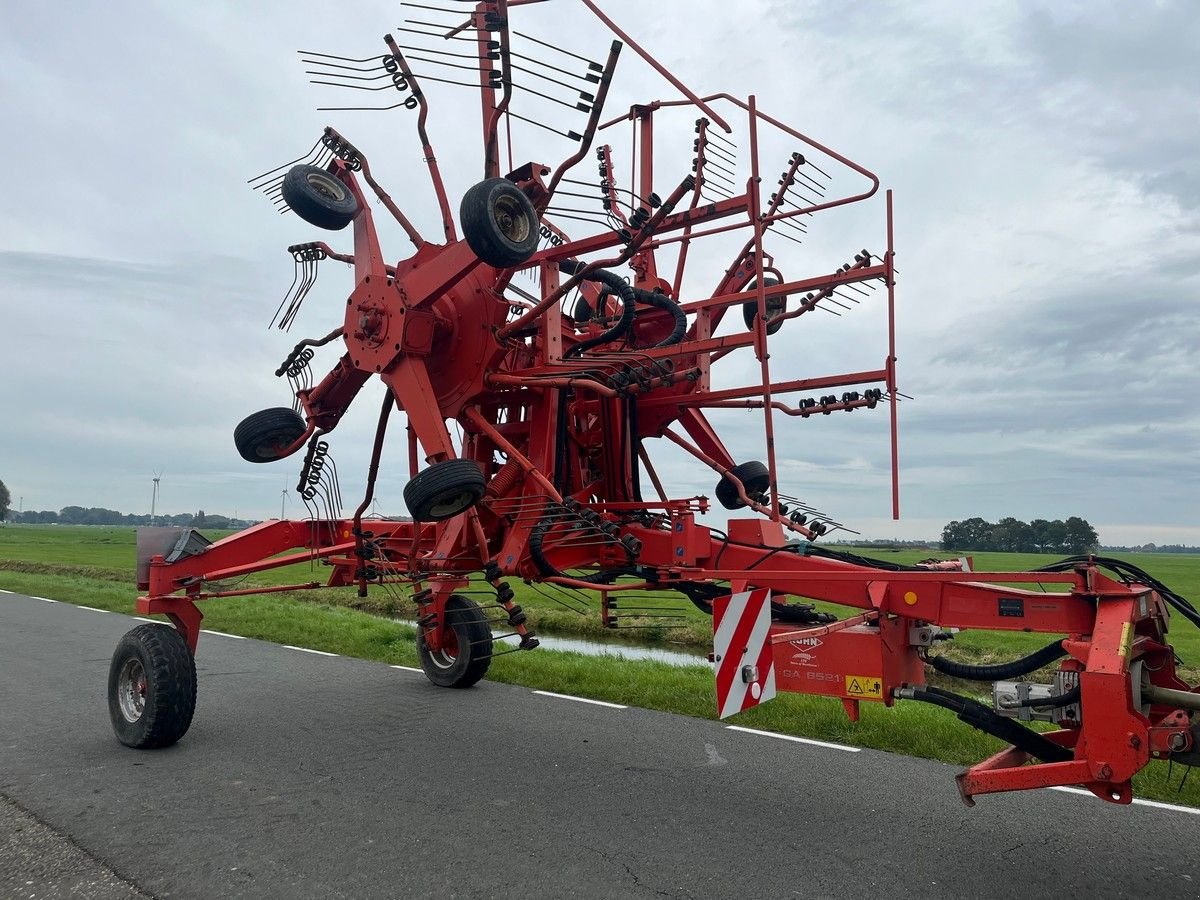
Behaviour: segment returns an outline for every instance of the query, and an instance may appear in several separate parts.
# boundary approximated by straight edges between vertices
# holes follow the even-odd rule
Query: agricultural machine
[[[574,49],[535,29],[543,0],[426,0],[373,53],[301,53],[312,81],[351,100],[340,109],[388,109],[414,126],[436,209],[436,234],[424,234],[376,180],[364,152],[339,130],[325,128],[308,155],[252,180],[278,207],[318,229],[352,234],[351,248],[311,241],[291,246],[297,274],[275,317],[288,330],[323,263],[347,263],[354,273],[339,325],[296,344],[275,373],[290,382],[293,404],[251,414],[234,431],[235,448],[251,464],[297,458],[308,517],[260,524],[212,544],[192,530],[148,529],[139,534],[139,612],[166,615],[174,626],[139,625],[118,646],[109,677],[109,710],[120,741],[137,748],[169,746],[187,732],[195,707],[201,601],[298,589],[386,590],[416,603],[420,664],[431,683],[456,689],[474,685],[499,653],[529,651],[539,644],[510,586],[518,581],[597,614],[610,629],[665,622],[691,605],[713,615],[717,699],[726,716],[785,690],[837,698],[855,720],[862,702],[936,704],[1010,746],[958,776],[962,795],[1080,784],[1106,800],[1129,803],[1132,777],[1153,758],[1200,764],[1200,692],[1180,679],[1167,632],[1170,611],[1200,623],[1189,602],[1126,562],[1078,556],[1033,572],[968,572],[953,564],[896,565],[824,547],[819,538],[845,526],[788,492],[777,437],[789,430],[786,458],[798,456],[830,416],[890,416],[893,514],[898,515],[896,468],[895,268],[891,196],[870,171],[759,108],[754,97],[695,93],[620,29],[593,0],[554,0],[555,8],[595,18],[594,42]],[[874,306],[886,321],[877,368],[816,375],[788,338],[817,318]],[[434,151],[430,91],[455,92],[481,111],[482,177],[453,202]],[[361,501],[344,515],[329,443],[349,405],[374,376],[386,386]],[[810,234],[826,218],[857,203],[883,212],[875,249],[849,246],[841,263],[798,278],[793,269]],[[1044,633],[1053,638],[1043,650],[1008,664],[972,666],[949,661],[937,648],[964,628]],[[403,494],[412,521],[368,517],[391,418],[404,413],[410,475]],[[604,114],[620,61],[662,78],[669,96]],[[662,447],[711,471],[713,496],[671,496],[656,459]],[[738,444],[761,423],[761,460],[735,455],[716,427],[730,409],[762,411],[740,420]],[[265,586],[229,582],[302,561],[325,567],[320,582]],[[992,705],[925,683],[925,667],[988,684]],[[384,255],[375,213],[392,217],[411,245],[399,261]],[[718,507],[731,513],[725,531],[701,520]],[[1019,680],[1057,661],[1051,684]],[[311,372],[320,353],[333,363],[318,381]],[[853,608],[840,619],[813,600]]]

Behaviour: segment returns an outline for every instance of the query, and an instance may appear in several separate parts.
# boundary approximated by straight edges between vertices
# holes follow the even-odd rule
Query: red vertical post
[[[773,422],[772,396],[766,326],[766,300],[763,267],[763,238],[764,228],[761,215],[760,179],[758,152],[757,109],[755,94],[748,97],[751,175],[747,191],[754,234],[754,259],[758,314],[755,321],[755,353],[759,360],[763,390],[764,422],[771,497],[771,516],[774,521],[780,521],[780,516]]]
[[[892,484],[892,516],[895,521],[900,518],[899,497],[898,429],[897,406],[897,390],[895,372],[896,355],[895,328],[895,293],[893,227],[893,213],[892,190],[886,190],[886,218],[887,246],[885,264],[888,298],[888,339],[889,343],[888,358],[886,367],[890,405],[891,474]]]
[[[499,159],[498,136],[496,126],[497,113],[496,92],[488,74],[490,70],[483,61],[489,60],[488,44],[492,33],[484,28],[489,3],[479,2],[473,15],[477,36],[477,50],[481,63],[479,67],[483,126],[484,158],[484,179],[499,176]],[[500,66],[506,65],[508,60],[500,59]]]
[[[641,198],[645,203],[653,190],[653,110],[649,106],[640,108],[638,127],[640,134],[640,159],[638,190],[634,200]],[[647,289],[652,289],[657,286],[658,279],[654,249],[644,249],[637,254],[633,262],[633,266],[637,274],[637,286]]]

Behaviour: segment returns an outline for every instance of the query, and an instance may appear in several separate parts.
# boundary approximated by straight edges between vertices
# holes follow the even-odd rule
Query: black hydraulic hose
[[[626,419],[627,431],[627,446],[630,457],[631,481],[633,493],[633,500],[639,503],[643,502],[641,487],[641,475],[639,451],[642,445],[638,430],[637,396],[627,396],[626,401],[627,415]]]
[[[859,555],[814,544],[809,544],[804,551],[804,555],[828,558],[863,566],[889,571],[925,571],[922,567],[903,564]]]
[[[949,709],[963,722],[994,736],[1045,762],[1065,762],[1073,759],[1073,752],[1010,719],[1001,716],[983,704],[972,699],[935,687],[914,687],[903,689],[903,696]]]
[[[556,490],[561,494],[567,493],[566,487],[570,460],[568,433],[568,420],[569,402],[575,392],[570,389],[559,389],[556,420],[555,437],[553,483]]]
[[[616,273],[601,268],[587,274],[584,279],[601,283],[607,287],[621,299],[623,307],[621,316],[614,325],[599,335],[583,340],[571,348],[564,356],[568,358],[580,355],[590,348],[614,341],[628,332],[635,318],[637,301],[634,288]],[[572,276],[584,267],[584,263],[574,260],[563,260],[559,264],[561,270]]]
[[[1037,571],[1067,571],[1091,563],[1107,568],[1118,574],[1123,581],[1127,583],[1132,581],[1150,586],[1159,593],[1168,604],[1193,624],[1200,627],[1200,612],[1185,598],[1134,564],[1114,558],[1082,556],[1073,556],[1043,567]]]
[[[527,542],[531,558],[541,574],[547,577],[560,577],[564,575],[548,561],[543,552],[543,543],[547,532],[555,520],[552,514],[556,504],[552,501],[548,501],[543,511],[542,517],[531,530]]]
[[[674,328],[668,336],[654,345],[652,349],[671,346],[680,342],[683,338],[687,329],[687,322],[686,315],[679,304],[671,298],[660,292],[647,290],[635,287],[633,290],[638,301],[645,304],[670,313],[674,320]]]
[[[975,665],[959,663],[941,656],[926,656],[925,661],[938,671],[949,676],[970,680],[987,681],[1007,680],[1029,674],[1066,655],[1066,651],[1061,647],[1061,639],[1057,639],[1045,647],[1025,657],[1005,663],[985,665]]]

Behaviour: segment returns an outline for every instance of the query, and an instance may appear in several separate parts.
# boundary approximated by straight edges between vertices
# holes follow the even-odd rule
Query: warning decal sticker
[[[853,698],[882,700],[882,682],[880,678],[875,676],[856,676],[846,675],[846,694]]]

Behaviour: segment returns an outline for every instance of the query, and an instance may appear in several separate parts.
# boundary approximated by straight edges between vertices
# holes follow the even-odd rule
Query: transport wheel
[[[767,491],[770,486],[769,470],[766,465],[758,461],[750,461],[731,468],[730,473],[741,481],[748,496],[752,497]],[[734,510],[746,506],[739,498],[736,484],[723,476],[715,489],[716,499],[727,509]]]
[[[351,222],[358,211],[358,201],[344,183],[326,169],[310,165],[296,165],[286,174],[282,183],[282,196],[290,208],[306,222],[316,227],[328,230],[341,230]]]
[[[454,517],[475,505],[483,496],[486,486],[484,477],[477,463],[467,459],[453,459],[439,462],[420,472],[405,486],[403,493],[406,504],[414,521],[440,521]]]
[[[512,182],[504,178],[491,178],[476,184],[465,193],[460,206],[460,222],[465,239],[476,256],[488,265],[498,268],[509,268],[524,262],[536,251],[540,237],[538,215],[528,197]]]
[[[442,648],[436,651],[430,650],[426,645],[423,632],[418,634],[417,649],[422,669],[433,684],[444,687],[467,688],[481,680],[489,668],[492,656],[492,634],[484,613],[476,602],[456,594],[449,597],[446,604],[446,625]]]
[[[111,661],[108,683],[108,705],[114,732],[121,743],[136,749],[162,748],[174,744],[187,732],[195,712],[197,685],[194,659],[184,638],[169,625],[143,624],[125,634],[118,644]]]
[[[778,318],[787,312],[787,295],[767,298],[766,305],[766,333],[773,336],[779,331],[783,324]],[[757,301],[748,301],[743,304],[743,316],[746,328],[750,330],[754,329],[758,310]],[[781,283],[778,279],[769,275],[765,275],[763,281],[764,285],[769,287]],[[744,290],[752,290],[758,285],[754,279]]]
[[[242,458],[252,463],[267,463],[283,458],[283,452],[306,432],[306,425],[302,416],[291,408],[269,408],[250,415],[237,426],[234,432],[234,443]]]

